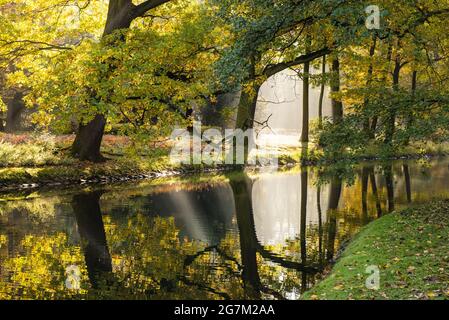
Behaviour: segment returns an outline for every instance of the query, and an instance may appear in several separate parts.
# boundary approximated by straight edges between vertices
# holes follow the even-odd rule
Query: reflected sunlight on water
[[[333,260],[339,247],[364,225],[390,211],[435,198],[446,197],[448,193],[449,160],[434,160],[425,166],[412,161],[397,161],[390,163],[368,163],[348,172],[319,171],[313,168],[251,175],[231,173],[218,183],[172,183],[158,186],[146,185],[126,185],[90,191],[45,191],[29,200],[0,201],[0,299],[166,299],[190,298],[197,299],[296,299],[315,282],[321,270]],[[67,289],[67,268],[79,267],[80,290]]]

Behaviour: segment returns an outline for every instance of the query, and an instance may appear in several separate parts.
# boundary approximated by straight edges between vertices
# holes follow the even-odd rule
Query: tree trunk
[[[416,70],[414,70],[412,74],[412,79],[411,94],[412,106],[414,105],[415,101],[416,92],[417,86],[417,78],[418,74]],[[406,126],[407,132],[412,127],[413,123],[413,108],[412,110],[408,112],[406,122]],[[407,137],[407,140],[405,141],[405,145],[409,145],[410,141],[410,137]]]
[[[387,79],[390,72],[390,64],[392,59],[392,55],[393,45],[392,41],[389,41],[388,46],[387,56],[386,59],[388,63],[388,68],[384,73],[383,80],[382,78],[382,83],[384,83],[386,87],[387,85]],[[375,133],[377,128],[378,121],[378,117],[377,115],[373,117],[373,118],[371,126],[371,132],[373,137],[375,137]]]
[[[386,121],[386,123],[385,144],[392,145],[394,133],[395,133],[396,112],[395,108],[396,106],[392,105],[394,106],[390,106],[390,110],[388,110],[388,115]],[[393,90],[396,92],[400,91],[399,90],[399,84],[401,67],[402,67],[400,63],[400,59],[397,57],[395,61],[395,67],[393,73]]]
[[[310,63],[308,62],[307,61],[304,65],[303,88],[303,108],[302,127],[301,142],[304,143],[308,143],[309,141],[309,93],[310,86],[309,82],[310,76]]]
[[[333,78],[331,82],[331,88],[332,94],[336,94],[340,93],[340,65],[339,58],[335,57],[332,62],[332,66]],[[343,105],[342,101],[338,98],[335,98],[333,95],[332,100],[332,116],[334,123],[338,123],[342,121],[343,117]]]
[[[260,90],[260,85],[254,84],[255,76],[255,59],[251,57],[250,61],[251,65],[249,71],[249,75],[246,82],[242,87],[240,99],[238,107],[236,123],[236,129],[241,129],[244,131],[248,129],[252,129],[254,126],[254,122],[257,103],[259,88]],[[249,86],[252,90],[247,90]]]
[[[238,110],[236,124],[236,128],[244,131],[248,129],[252,129],[254,126],[254,121],[257,103],[258,96],[259,86],[254,86],[252,90],[255,94],[248,93],[243,90],[241,94]]]
[[[322,74],[323,78],[321,84],[320,93],[318,111],[319,121],[319,125],[320,129],[322,127],[323,117],[323,105],[324,101],[325,85],[324,77],[326,72],[326,56],[324,55],[322,59]]]
[[[374,68],[372,59],[374,56],[376,51],[377,39],[377,35],[375,34],[374,33],[372,43],[369,50],[370,62],[367,75],[367,80],[366,85],[368,89],[371,86],[373,77]],[[371,127],[370,118],[368,115],[366,121],[365,119],[364,129],[367,134],[370,138],[370,139],[374,139],[375,137],[374,132],[370,131]],[[364,103],[364,107],[366,110],[369,106],[370,99],[367,97],[365,97]]]
[[[80,124],[78,130],[75,140],[72,146],[72,155],[82,160],[86,160],[94,162],[101,162],[106,159],[101,154],[100,149],[106,122],[106,115],[102,114],[97,114],[91,121],[86,124]],[[110,0],[106,24],[103,35],[103,38],[117,30],[129,28],[134,18],[133,13],[134,6],[131,0]]]
[[[94,119],[85,125],[81,124],[79,126],[78,132],[72,146],[72,152],[73,156],[81,160],[96,162],[101,162],[106,159],[101,155],[100,150],[102,140],[106,123],[106,119],[104,115],[98,114],[100,115],[96,115]]]
[[[112,262],[108,247],[99,201],[103,192],[99,191],[79,194],[73,196],[72,207],[76,218],[78,229],[82,243],[82,250],[84,255],[89,278],[93,287],[98,288],[100,282],[112,272]]]
[[[302,124],[301,143],[309,143],[309,111],[310,79],[310,62],[304,62],[303,85],[303,105]],[[306,40],[306,54],[309,54],[310,52],[311,39],[309,35],[307,35]]]
[[[22,129],[22,114],[25,109],[25,104],[23,100],[23,92],[15,91],[12,98],[7,102],[7,107],[6,122],[5,131],[10,133],[18,131]]]
[[[255,75],[255,69],[254,60],[252,57],[251,62],[250,74],[246,82],[242,87],[239,104],[238,105],[237,115],[235,127],[236,129],[240,129],[244,132],[249,129],[254,129],[254,122],[260,85],[254,83]],[[250,151],[249,149],[249,140],[248,143],[244,143],[244,161],[246,165],[248,158]],[[248,86],[251,86],[251,90],[248,90]],[[236,146],[234,142],[234,150],[236,150]]]

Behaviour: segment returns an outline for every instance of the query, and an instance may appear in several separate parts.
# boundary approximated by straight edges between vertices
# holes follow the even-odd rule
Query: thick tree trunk
[[[236,128],[245,131],[245,130],[254,128],[254,121],[257,103],[258,96],[259,86],[255,86],[252,91],[256,93],[253,94],[242,91],[238,108],[236,123]]]
[[[257,259],[257,247],[258,242],[256,234],[253,214],[252,201],[251,197],[252,193],[252,186],[251,181],[245,177],[240,179],[231,179],[230,184],[234,193],[235,208],[240,241],[240,250],[243,270],[242,271],[242,280],[246,298],[255,299],[260,299],[262,286],[259,274]]]
[[[72,155],[82,160],[86,160],[94,162],[99,162],[104,161],[105,157],[101,156],[100,149],[106,122],[106,115],[102,114],[97,114],[91,121],[86,124],[80,124],[75,140],[72,146]],[[133,11],[135,7],[130,0],[110,0],[109,3],[108,14],[106,24],[103,35],[103,38],[111,34],[117,30],[129,28],[134,18]]]
[[[254,121],[257,103],[258,96],[259,86],[253,86],[253,93],[249,93],[242,89],[242,91],[238,108],[236,122],[236,129],[241,129],[245,134],[245,131],[254,128]],[[246,143],[244,142],[244,146],[243,150],[244,154],[244,162],[246,165],[250,152],[250,142]],[[236,140],[233,145],[235,150],[237,150]]]
[[[260,85],[254,85],[255,73],[255,59],[251,57],[251,64],[248,78],[246,82],[242,87],[238,108],[236,122],[236,129],[241,129],[244,131],[248,129],[252,129],[254,126],[254,122],[257,103],[259,88],[260,90]],[[251,86],[251,90],[247,89]]]
[[[332,66],[333,78],[331,82],[331,88],[332,94],[336,94],[340,93],[340,65],[339,58],[335,57],[332,62]],[[334,123],[338,123],[342,121],[343,117],[343,105],[342,101],[338,98],[333,97],[332,100],[332,116]]]
[[[102,140],[106,123],[106,119],[104,115],[98,114],[95,118],[85,125],[80,124],[75,140],[72,146],[72,155],[77,158],[84,161],[101,162],[106,159],[101,155],[100,150]]]
[[[25,109],[25,104],[23,100],[23,92],[16,91],[11,99],[7,103],[7,107],[6,122],[5,131],[10,133],[18,131],[22,129],[22,114]]]
[[[237,113],[235,128],[240,129],[244,132],[249,129],[253,129],[257,104],[258,96],[260,85],[254,84],[255,75],[255,71],[254,58],[251,58],[251,64],[250,73],[246,83],[242,87]],[[249,149],[249,140],[248,143],[244,143],[244,161],[246,165],[248,158],[250,151]],[[248,86],[252,86],[251,90],[248,90]],[[236,145],[234,142],[234,149],[236,149]]]
[[[98,288],[99,283],[112,272],[112,262],[107,243],[105,231],[99,202],[102,192],[98,191],[90,193],[84,193],[73,196],[72,206],[77,222],[78,229],[82,243],[82,248],[84,255],[88,273],[91,283],[94,288]]]

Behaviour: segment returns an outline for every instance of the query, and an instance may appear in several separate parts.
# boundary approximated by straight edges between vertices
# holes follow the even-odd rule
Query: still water
[[[0,299],[297,299],[320,278],[322,271],[330,266],[342,246],[367,223],[394,210],[449,195],[449,159],[427,161],[401,161],[361,164],[348,169],[310,168],[296,168],[275,172],[234,173],[116,185],[74,190],[47,190],[16,194],[0,194]]]

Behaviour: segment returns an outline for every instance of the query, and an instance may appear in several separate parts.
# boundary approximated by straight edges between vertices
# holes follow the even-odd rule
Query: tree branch
[[[332,50],[328,48],[324,48],[322,49],[308,54],[302,55],[291,61],[281,63],[273,65],[269,65],[263,70],[263,75],[269,77],[291,67],[309,62],[328,54],[332,53]]]
[[[133,15],[133,18],[143,17],[148,11],[157,7],[163,4],[172,1],[170,0],[148,0],[134,7],[132,15]]]

